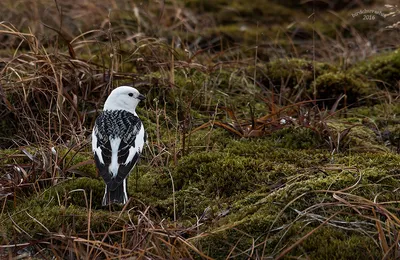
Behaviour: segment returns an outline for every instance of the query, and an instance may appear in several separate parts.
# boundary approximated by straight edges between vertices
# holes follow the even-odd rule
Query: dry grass
[[[198,226],[194,226],[189,228],[178,228],[173,224],[163,220],[156,221],[150,212],[152,210],[148,206],[144,211],[136,210],[132,208],[128,210],[126,207],[121,210],[109,229],[102,233],[96,233],[91,231],[90,227],[91,215],[92,211],[91,206],[91,202],[92,198],[90,193],[87,211],[88,228],[87,233],[83,232],[70,234],[72,230],[66,230],[66,232],[54,233],[49,232],[44,234],[42,239],[27,239],[30,242],[14,244],[6,238],[4,238],[4,244],[0,246],[0,252],[3,257],[7,256],[11,259],[16,255],[19,257],[34,256],[44,259],[48,259],[54,257],[58,259],[128,259],[132,257],[142,259],[194,259],[197,257],[204,259],[210,259],[196,247],[195,240],[205,235],[197,232]],[[125,213],[129,215],[129,222],[121,226],[117,223],[121,215]],[[46,223],[38,223],[41,225],[46,229]]]

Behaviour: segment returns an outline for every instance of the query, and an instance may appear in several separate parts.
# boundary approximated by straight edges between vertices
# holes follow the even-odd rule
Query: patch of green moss
[[[146,205],[151,205],[158,213],[173,219],[175,211],[176,217],[182,220],[193,219],[201,215],[206,208],[215,204],[211,196],[204,191],[206,190],[200,190],[194,186],[190,186],[186,188],[177,187],[175,179],[171,179],[171,175],[167,172],[171,170],[167,168],[160,168],[161,170],[156,171],[147,167],[140,167],[138,174],[133,173],[129,180],[128,187],[130,196],[136,200],[140,201]],[[174,180],[174,188],[172,184],[172,180]]]
[[[0,166],[5,166],[6,164],[21,163],[26,163],[28,159],[27,157],[13,156],[14,155],[18,155],[22,152],[16,149],[3,149],[1,150],[0,151]]]
[[[218,151],[223,149],[228,143],[232,142],[233,138],[232,134],[227,131],[220,128],[210,128],[208,129],[199,130],[195,132],[190,134],[191,135],[187,138],[188,150],[189,154],[205,151]],[[208,119],[204,124],[209,121]]]
[[[155,204],[159,200],[163,200],[168,198],[172,193],[172,183],[168,173],[169,169],[162,167],[156,169],[145,166],[141,166],[139,165],[137,169],[134,169],[130,176],[128,180],[128,191],[129,195],[133,197],[142,201],[147,204]]]
[[[380,249],[371,237],[366,236],[363,234],[356,231],[349,231],[339,230],[334,227],[325,226],[316,231],[313,235],[308,238],[291,252],[287,256],[297,256],[304,255],[305,252],[309,258],[314,259],[361,259],[375,259],[380,257]],[[311,231],[313,227],[306,227],[301,229],[301,235]],[[295,242],[295,238],[291,241]]]
[[[266,64],[264,67],[258,68],[257,76],[259,77],[259,82],[268,87],[274,87],[279,92],[283,86],[287,91],[295,93],[303,89],[308,89],[311,85],[311,83],[314,79],[314,73],[313,62],[301,59],[278,59]],[[325,63],[315,62],[315,76],[317,77],[328,72],[336,72],[337,68],[335,66]],[[250,69],[250,73],[254,68]]]
[[[396,169],[400,163],[400,155],[387,152],[374,153],[372,152],[367,152],[365,153],[357,153],[349,155],[343,154],[336,154],[335,159],[336,163],[352,166],[359,168],[379,168],[384,170],[388,172],[388,171]]]
[[[327,158],[318,153],[312,153],[301,151],[294,151],[287,149],[272,147],[273,141],[267,139],[263,140],[233,140],[225,146],[222,152],[203,152],[191,154],[182,158],[174,173],[174,179],[177,189],[192,187],[196,187],[213,196],[223,196],[229,197],[239,192],[246,192],[263,187],[273,186],[274,182],[284,179],[295,174],[297,166],[306,167],[320,163],[319,160]]]
[[[388,151],[374,131],[367,127],[363,126],[359,126],[351,129],[351,131],[348,136],[350,140],[349,145],[349,151],[352,152],[388,152]]]
[[[374,168],[365,169],[365,165],[360,165],[361,172],[346,170],[345,165],[342,170],[333,170],[332,166],[320,167],[321,171],[305,168],[303,173],[299,172],[292,175],[294,182],[287,180],[285,185],[268,192],[258,190],[249,195],[243,196],[243,200],[237,199],[230,209],[228,216],[218,222],[220,226],[212,232],[212,235],[204,240],[204,246],[218,256],[218,250],[228,250],[233,243],[240,250],[245,250],[251,247],[253,239],[257,238],[264,242],[268,234],[266,247],[256,248],[255,252],[273,256],[277,245],[282,246],[296,242],[319,224],[316,219],[308,221],[313,224],[307,226],[301,221],[294,222],[296,218],[307,218],[307,214],[302,217],[298,212],[306,212],[307,208],[323,203],[328,203],[325,207],[309,209],[315,216],[328,216],[340,210],[348,210],[328,204],[335,201],[329,191],[339,190],[354,185],[361,174],[363,179],[358,187],[348,192],[372,200],[384,191],[394,190],[400,183],[400,178],[394,176],[390,177],[390,171]],[[337,227],[333,230],[335,234],[323,227],[324,232],[313,235],[311,240],[304,242],[304,246],[309,248],[308,254],[315,256],[321,255],[321,250],[326,250],[326,255],[331,255],[330,246],[322,247],[314,243],[319,240],[332,240],[333,248],[341,248],[347,244],[351,244],[350,248],[356,248],[356,241],[367,247],[374,242],[369,239],[364,239],[361,233],[346,231],[346,225],[350,225],[356,221],[361,221],[355,216],[345,218],[346,214],[339,218],[344,229]],[[392,201],[398,199],[398,195],[391,192],[384,192],[379,201]],[[352,254],[353,250],[345,250],[335,254],[339,259],[343,259]],[[294,256],[300,254],[303,243],[288,254]],[[374,255],[380,251],[374,251]],[[247,237],[242,234],[249,234]]]
[[[177,218],[182,220],[189,219],[193,219],[193,220],[202,215],[202,214],[208,207],[212,208],[215,207],[216,201],[209,196],[206,191],[198,189],[194,187],[188,187],[190,188],[178,190],[172,197],[172,189],[171,191],[171,195],[165,200],[155,203],[156,209],[164,214],[168,215],[171,219],[174,215],[174,208]]]
[[[220,38],[221,46],[218,46],[217,50],[223,50],[233,48],[232,56],[243,58],[248,57],[255,57],[255,48],[251,46],[262,45],[257,50],[257,57],[261,59],[270,57],[270,52],[268,56],[268,49],[261,43],[270,39],[278,37],[276,45],[283,46],[289,46],[288,42],[278,36],[283,33],[282,27],[277,25],[272,25],[268,27],[260,25],[259,26],[252,24],[248,25],[244,24],[226,24],[204,29],[201,33],[204,36],[203,41],[207,42],[212,42],[213,39]],[[239,45],[236,43],[242,43]]]
[[[400,73],[400,51],[396,49],[396,51],[378,56],[373,57],[365,61],[355,65],[351,70],[354,73],[360,77],[364,77],[368,80],[378,80],[383,83],[376,83],[379,88],[385,91],[387,90],[392,91],[398,91],[398,86],[397,84],[398,80],[398,76]]]
[[[316,8],[322,10],[326,10],[326,9],[330,10],[333,9],[337,10],[361,7],[372,4],[376,1],[374,0],[365,0],[358,2],[350,2],[347,0],[332,0],[334,1],[324,2],[316,2],[314,6]],[[275,2],[293,9],[304,9],[310,11],[312,11],[313,6],[306,2],[304,2],[293,0],[285,1],[273,0],[273,2]]]
[[[365,98],[369,95],[376,93],[376,90],[373,85],[367,83],[353,74],[328,72],[328,73],[322,75],[317,78],[315,83],[317,91],[317,99],[322,100],[318,102],[323,104],[327,107],[332,107],[341,94],[345,94],[347,96],[339,103],[339,107],[343,107],[346,100],[346,105],[358,105],[365,104],[366,102]],[[309,89],[310,94],[313,91],[311,86]]]
[[[236,155],[240,155],[253,158],[266,160],[267,159],[276,163],[285,163],[292,164],[300,168],[312,167],[313,166],[318,165],[322,162],[326,161],[329,156],[328,151],[321,149],[312,149],[298,150],[290,149],[279,147],[274,146],[274,141],[268,138],[253,140],[246,140],[234,141],[228,144],[224,150],[225,153]]]
[[[395,149],[398,152],[400,152],[400,125],[396,125],[388,127],[387,132],[388,138],[391,144]]]
[[[254,20],[257,21],[261,24],[278,24],[289,23],[294,21],[296,17],[302,17],[303,13],[295,12],[281,5],[270,3],[267,5],[261,0],[257,0],[250,2],[243,0],[236,0],[229,3],[231,7],[222,9],[216,16],[218,23],[220,24],[241,23],[239,24],[248,23],[255,24]]]
[[[47,233],[47,230],[53,233],[72,232],[76,234],[86,232],[88,225],[88,212],[85,208],[77,207],[73,205],[66,208],[61,207],[57,205],[43,205],[39,206],[19,207],[19,211],[10,216],[11,218],[5,218],[1,220],[7,228],[7,233],[11,233],[16,230],[21,229],[33,237],[38,238]],[[91,217],[91,230],[94,232],[103,232],[109,228],[117,217],[111,215],[105,211],[93,211]],[[11,221],[11,219],[18,224],[18,227],[14,226]],[[124,223],[123,218],[120,218],[120,225]],[[129,220],[126,216],[125,221]]]
[[[68,148],[64,147],[55,147],[57,154],[58,158],[63,159],[63,162],[61,166],[64,171],[68,169],[71,173],[75,173],[82,176],[92,177],[96,177],[97,173],[96,168],[94,163],[89,163],[93,156],[92,152],[77,152]]]
[[[396,115],[400,113],[400,104],[398,103],[390,103],[392,104],[385,103],[381,103],[383,104],[378,104],[371,106],[365,106],[357,108],[351,109],[349,112],[354,115],[360,117],[368,117],[370,121],[372,118],[378,125],[378,127],[387,126],[392,120],[390,119],[395,119]],[[382,124],[379,123],[384,123]]]
[[[249,190],[251,186],[256,185],[254,181],[256,177],[253,167],[263,168],[254,161],[248,158],[237,156],[229,156],[219,153],[212,152],[210,153],[199,153],[183,158],[177,168],[175,179],[178,190],[192,185],[196,185],[200,189],[204,190],[208,193],[214,194],[214,196],[229,196],[236,192]]]
[[[286,254],[286,258],[297,258],[305,255],[312,259],[372,259],[379,258],[380,250],[371,238],[356,231],[350,231],[340,230],[334,227],[324,226],[316,231],[309,237],[292,250]],[[262,255],[266,258],[276,258],[284,246],[292,245],[316,227],[300,223],[294,225],[287,233],[278,236],[274,235],[267,238],[265,236],[259,237],[252,237],[234,229],[227,230],[224,234],[218,233],[212,233],[201,242],[203,249],[218,259],[227,255],[222,252],[230,252],[233,250],[234,255],[244,251],[250,251],[258,255]],[[240,242],[234,244],[235,248],[232,247],[232,242],[231,238],[235,238]],[[255,248],[253,240],[261,242]]]
[[[271,136],[274,140],[275,145],[285,148],[294,149],[305,149],[314,148],[322,144],[322,140],[320,136],[315,132],[308,128],[300,127],[288,127],[275,132],[273,132]]]
[[[324,136],[328,143],[329,138],[336,148],[336,150],[342,151],[357,152],[387,152],[389,151],[384,145],[380,137],[369,127],[365,125],[361,124],[361,120],[355,118],[351,119],[348,118],[344,120],[335,120],[335,122],[328,122],[327,124],[330,134]],[[344,133],[348,130],[347,134]],[[356,121],[351,123],[350,121]]]
[[[92,208],[101,208],[101,202],[103,197],[105,185],[103,180],[84,177],[76,178],[64,182],[50,188],[45,191],[42,196],[43,200],[53,201],[57,201],[63,205],[73,205],[81,207],[87,207],[90,203],[90,194],[92,194]]]
[[[300,12],[295,12],[279,4],[271,3],[266,4],[261,0],[257,0],[250,2],[243,0],[225,1],[227,0],[218,0],[211,3],[209,1],[201,0],[191,0],[187,1],[184,1],[186,6],[191,8],[193,10],[200,12],[206,12],[216,19],[218,24],[234,24],[253,23],[258,20],[260,24],[280,24],[293,21],[297,17],[303,17],[304,15]]]
[[[83,178],[72,179],[48,189],[42,194],[37,196],[33,196],[24,203],[20,203],[10,216],[3,215],[1,220],[2,224],[7,227],[6,232],[12,232],[20,228],[37,239],[42,234],[47,233],[47,230],[54,233],[67,232],[84,233],[87,228],[88,222],[88,211],[90,204],[92,209],[90,224],[92,232],[104,232],[118,219],[115,229],[124,224],[129,220],[128,215],[124,213],[122,217],[118,218],[118,212],[113,213],[100,209],[104,190],[104,185],[103,181],[99,180],[82,177]],[[12,224],[12,220],[19,226],[17,227]]]

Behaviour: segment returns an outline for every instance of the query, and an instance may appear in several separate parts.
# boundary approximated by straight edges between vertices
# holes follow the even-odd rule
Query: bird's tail
[[[105,191],[102,202],[102,206],[107,206],[107,205],[115,203],[120,204],[125,204],[128,200],[127,190],[126,183],[126,178],[122,183],[113,190],[112,190],[106,185]]]

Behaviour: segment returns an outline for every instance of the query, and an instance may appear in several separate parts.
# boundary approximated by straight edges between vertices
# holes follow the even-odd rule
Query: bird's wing
[[[120,111],[105,111],[97,118],[95,126],[93,130],[92,139],[92,147],[94,154],[95,162],[100,174],[106,183],[109,189],[115,190],[129,174],[132,169],[138,161],[144,144],[145,132],[142,124],[139,118],[131,113],[126,111],[118,110]]]

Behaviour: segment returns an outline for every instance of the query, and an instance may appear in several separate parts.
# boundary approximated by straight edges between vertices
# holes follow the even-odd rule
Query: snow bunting
[[[103,206],[113,203],[126,204],[128,199],[127,188],[127,179],[130,173],[139,160],[144,145],[147,137],[144,127],[135,110],[139,102],[145,99],[145,96],[139,93],[135,88],[127,86],[122,86],[113,90],[105,102],[103,111],[96,120],[92,135],[92,150],[94,154],[95,163],[100,175],[104,180],[106,184],[105,193],[102,202]]]

